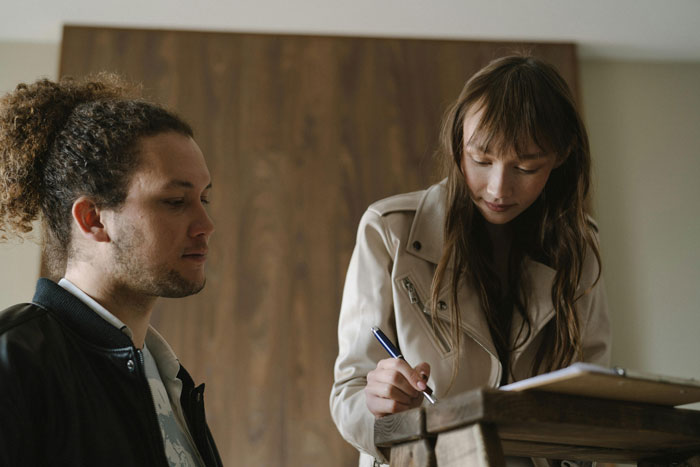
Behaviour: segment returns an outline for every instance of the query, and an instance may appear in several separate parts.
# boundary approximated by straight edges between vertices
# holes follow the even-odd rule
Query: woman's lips
[[[495,212],[503,212],[516,205],[514,204],[502,204],[492,203],[485,201],[485,203],[489,209]]]

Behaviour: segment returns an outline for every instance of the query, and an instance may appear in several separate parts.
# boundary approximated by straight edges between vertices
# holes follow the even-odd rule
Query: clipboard
[[[696,379],[687,379],[663,376],[629,370],[617,367],[611,368],[585,363],[575,363],[568,367],[548,373],[536,376],[500,387],[501,390],[512,391],[537,390],[598,398],[637,402],[668,406],[677,406],[700,401],[700,381]]]

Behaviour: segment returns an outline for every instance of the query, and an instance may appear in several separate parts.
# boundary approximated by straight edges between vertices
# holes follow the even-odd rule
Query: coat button
[[[420,250],[422,246],[420,242],[418,241],[414,241],[413,245],[412,245],[415,250]]]
[[[134,361],[130,359],[130,360],[127,361],[127,369],[131,372],[133,372],[135,368],[135,366]]]
[[[443,301],[442,300],[438,302],[438,309],[442,311],[445,311],[447,308],[447,304]]]

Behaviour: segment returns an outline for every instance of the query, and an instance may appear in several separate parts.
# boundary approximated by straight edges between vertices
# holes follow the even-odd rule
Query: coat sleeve
[[[383,218],[371,209],[363,215],[358,231],[357,239],[346,277],[338,326],[338,340],[339,350],[334,369],[334,381],[330,397],[331,414],[342,436],[357,449],[373,456],[383,462],[387,462],[374,443],[374,416],[367,408],[365,398],[366,375],[377,366],[378,361],[388,357],[371,333],[371,327],[378,326],[391,338],[395,340],[391,271],[393,263],[392,254],[393,247],[384,227]]]
[[[600,267],[596,260],[594,255],[589,253],[584,264],[584,277],[588,278],[588,291],[581,299],[579,309],[584,308],[586,320],[582,323],[582,345],[583,361],[607,367],[610,366],[611,338],[611,330],[608,309],[607,297],[604,280],[602,274],[598,277]]]
[[[583,361],[607,367],[610,366],[611,336],[611,331],[608,313],[607,297],[602,276],[590,293],[590,297],[588,306],[589,310],[587,323],[583,329]]]
[[[34,375],[40,375],[33,364],[33,360],[24,358],[25,353],[23,341],[13,338],[12,332],[4,332],[2,320],[0,320],[0,467],[5,467],[21,465],[39,465],[40,461],[36,457],[41,450],[37,448],[46,445],[37,439],[42,429],[42,423],[37,423],[33,415],[34,411],[31,402],[37,395],[36,387],[42,383]],[[40,401],[35,401],[35,406],[39,405]]]

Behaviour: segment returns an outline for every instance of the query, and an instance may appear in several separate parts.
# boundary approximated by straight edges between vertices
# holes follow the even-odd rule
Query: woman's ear
[[[110,240],[109,236],[102,221],[102,213],[94,201],[84,196],[82,196],[73,203],[72,212],[72,217],[80,232],[84,237],[100,242],[106,242]]]

